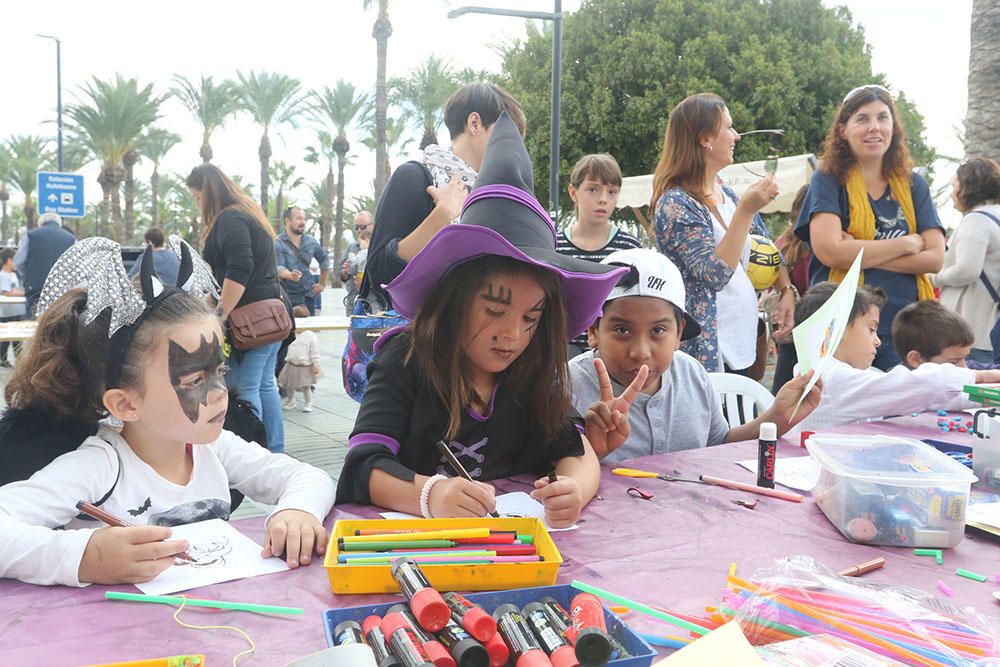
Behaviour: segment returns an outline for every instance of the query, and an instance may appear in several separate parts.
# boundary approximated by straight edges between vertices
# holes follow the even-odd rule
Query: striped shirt
[[[625,231],[616,227],[606,245],[596,250],[587,250],[580,248],[573,243],[568,234],[569,227],[559,231],[557,235],[556,250],[559,254],[569,256],[580,259],[599,263],[615,251],[642,247],[640,242],[632,235]],[[586,332],[569,341],[585,349],[589,348]]]

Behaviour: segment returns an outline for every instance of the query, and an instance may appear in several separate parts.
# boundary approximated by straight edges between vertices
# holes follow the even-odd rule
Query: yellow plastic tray
[[[406,529],[433,530],[484,527],[500,531],[515,531],[520,534],[532,534],[538,555],[543,557],[544,561],[525,563],[502,563],[478,565],[422,565],[421,569],[431,585],[440,591],[487,591],[550,585],[555,583],[559,568],[563,560],[543,523],[535,518],[468,518],[464,519],[338,520],[334,525],[324,562],[333,592],[337,594],[394,593],[400,590],[391,576],[389,566],[350,566],[339,563],[338,538],[354,534],[354,530],[367,529],[401,530]]]

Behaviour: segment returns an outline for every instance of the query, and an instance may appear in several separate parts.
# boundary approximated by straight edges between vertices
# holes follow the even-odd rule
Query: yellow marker
[[[379,542],[389,539],[394,542],[398,542],[430,540],[447,540],[473,538],[490,538],[490,527],[481,528],[449,529],[417,532],[411,533],[396,533],[389,535],[351,535],[338,538],[343,543],[350,543]]]

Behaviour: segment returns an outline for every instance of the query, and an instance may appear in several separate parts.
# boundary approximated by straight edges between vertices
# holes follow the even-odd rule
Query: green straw
[[[110,591],[106,591],[104,599],[166,604],[217,608],[262,613],[288,614],[290,615],[303,614],[303,609],[291,607],[264,605],[249,603],[209,600],[190,598],[179,596],[156,596]]]
[[[941,556],[942,552],[940,549],[932,549],[918,548],[913,550],[913,554],[919,556],[934,556],[936,557]]]
[[[956,568],[955,574],[962,577],[979,582],[984,582],[988,579],[986,576],[969,571],[961,568]]]
[[[596,596],[627,607],[633,610],[683,628],[702,636],[708,634],[710,630],[676,617],[670,614],[656,610],[646,605],[573,579],[570,585],[578,590],[592,594]]]

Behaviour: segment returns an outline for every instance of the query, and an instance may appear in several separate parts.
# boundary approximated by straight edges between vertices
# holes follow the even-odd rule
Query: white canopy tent
[[[815,157],[812,153],[779,158],[775,175],[779,186],[779,196],[761,211],[762,213],[789,212],[795,196],[800,187],[809,183],[815,168]],[[652,194],[653,174],[624,178],[618,201],[617,207],[631,207],[647,233],[651,233],[648,222],[640,209],[649,205]],[[718,175],[740,196],[753,183],[761,178],[757,174],[764,174],[764,160],[734,164],[722,170]]]

